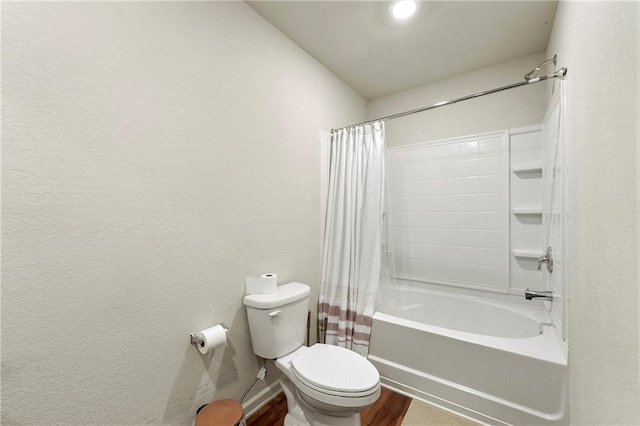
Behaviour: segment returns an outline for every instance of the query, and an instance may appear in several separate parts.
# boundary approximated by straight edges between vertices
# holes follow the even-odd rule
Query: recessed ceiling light
[[[391,3],[389,10],[390,14],[395,18],[401,20],[406,19],[413,15],[416,11],[418,7],[418,1],[414,0],[396,0]]]

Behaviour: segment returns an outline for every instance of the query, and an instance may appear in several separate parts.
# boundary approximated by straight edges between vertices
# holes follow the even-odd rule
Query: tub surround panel
[[[537,289],[542,289],[542,274],[537,268],[537,259],[543,254],[542,201],[543,197],[542,172],[542,155],[541,126],[533,126],[526,128],[509,130],[510,138],[510,238],[511,242],[510,265],[510,293],[523,297],[526,288]]]
[[[401,278],[434,283],[478,288],[503,292],[508,292],[508,268],[507,264],[508,242],[508,143],[505,131],[392,148],[389,155],[392,178],[391,203],[392,236],[396,275]]]
[[[563,120],[566,108],[563,103],[567,101],[563,95],[567,85],[563,83],[553,100],[546,117],[542,136],[543,140],[543,182],[544,190],[542,219],[544,232],[544,238],[542,246],[543,252],[548,247],[552,247],[553,259],[553,272],[549,273],[545,264],[541,269],[543,281],[542,288],[553,292],[554,298],[552,303],[546,302],[550,306],[552,317],[558,329],[562,330],[565,340],[567,340],[567,334],[564,326],[566,297],[568,293],[568,275],[565,266],[567,258],[564,241],[569,238],[565,231],[565,222],[569,223],[570,219],[569,204],[565,197],[567,181],[566,171],[567,167],[565,128],[566,124]]]
[[[544,252],[551,228],[542,226],[544,193],[553,194],[555,206],[562,200],[554,186],[544,185],[543,175],[551,174],[557,185],[563,184],[558,168],[542,167],[542,124],[504,131],[408,145],[390,149],[392,242],[397,278],[425,283],[455,286],[502,292],[522,297],[526,288],[543,290],[543,272],[537,269],[537,260]],[[561,235],[562,227],[554,226],[557,255],[562,256],[561,244],[557,240]],[[555,132],[547,132],[551,147],[546,150],[555,154],[557,145],[554,138]],[[556,285],[558,303],[562,303],[563,288]],[[555,209],[556,217],[562,213],[561,207]],[[563,161],[555,155],[550,161]],[[562,318],[562,307],[555,313]],[[549,125],[557,127],[557,119]],[[563,273],[560,260],[559,274]]]

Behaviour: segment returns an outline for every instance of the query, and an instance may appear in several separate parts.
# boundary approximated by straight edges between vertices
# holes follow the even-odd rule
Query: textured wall
[[[2,422],[8,424],[94,424],[191,423],[195,408],[215,398],[238,397],[255,376],[258,363],[251,350],[242,297],[245,276],[266,271],[277,272],[282,279],[311,283],[316,293],[320,267],[319,130],[363,120],[366,102],[241,2],[180,3],[51,3],[3,3],[2,26],[3,139],[2,168],[3,215],[2,330]],[[188,334],[222,321],[231,326],[230,346],[204,358],[188,342]]]
[[[638,236],[636,230],[638,213],[637,162],[638,139],[637,114],[638,105],[637,65],[639,21],[638,2],[561,2],[558,8],[547,55],[558,54],[559,65],[568,67],[570,155],[573,218],[569,265],[571,272],[569,315],[570,414],[572,424],[640,424],[639,352]]]
[[[398,146],[415,143],[532,125],[541,123],[546,109],[544,84],[535,84],[530,86],[523,87],[443,107],[430,111],[392,120],[386,123],[386,138],[388,146]],[[435,103],[456,98],[522,81],[524,74],[533,69],[546,58],[543,52],[478,70],[395,94],[370,101],[368,108],[368,117],[372,119],[435,104]]]

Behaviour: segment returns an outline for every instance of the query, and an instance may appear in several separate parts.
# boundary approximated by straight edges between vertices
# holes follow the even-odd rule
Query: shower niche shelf
[[[536,259],[540,258],[543,254],[544,253],[540,250],[535,250],[517,249],[513,249],[512,252],[513,256],[519,258],[532,259]]]
[[[542,215],[542,207],[528,207],[524,208],[513,208],[512,211],[514,215],[534,215],[538,216]]]
[[[536,263],[543,254],[541,250],[544,241],[543,214],[544,198],[544,177],[545,171],[542,148],[542,126],[534,126],[526,128],[510,130],[510,166],[507,171],[510,181],[510,196],[508,213],[510,217],[510,246],[508,251],[510,266],[511,293],[523,295],[526,288],[538,288],[540,281],[540,274],[537,270]]]
[[[542,165],[540,164],[535,164],[531,165],[521,165],[512,167],[512,172],[516,174],[530,174],[528,173],[535,174],[541,174],[542,172]]]

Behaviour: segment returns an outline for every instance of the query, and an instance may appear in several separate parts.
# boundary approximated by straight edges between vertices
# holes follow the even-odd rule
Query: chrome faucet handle
[[[545,255],[544,255],[538,258],[538,270],[541,270],[541,267],[543,263],[547,263],[548,261],[548,257]]]
[[[541,270],[542,264],[546,262],[547,271],[550,273],[554,272],[553,271],[553,252],[551,247],[547,247],[546,254],[545,254],[538,258],[538,270]]]

